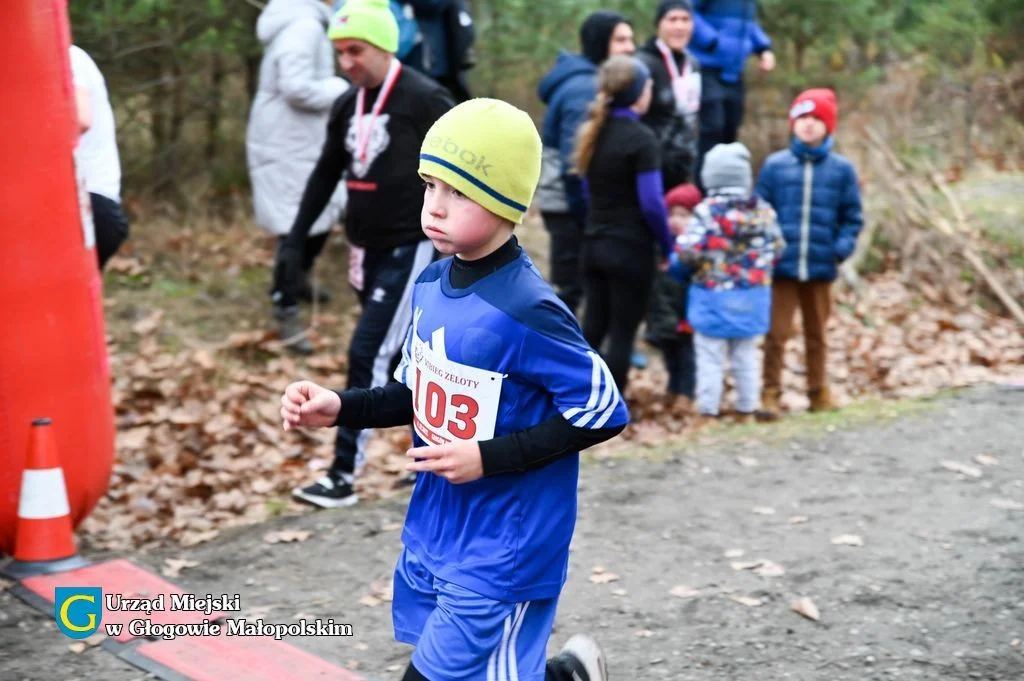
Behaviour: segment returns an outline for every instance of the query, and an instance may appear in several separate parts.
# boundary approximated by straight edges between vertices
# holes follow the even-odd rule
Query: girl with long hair
[[[667,223],[659,147],[656,136],[639,121],[650,105],[652,85],[650,71],[640,60],[627,56],[616,56],[607,60],[599,71],[597,96],[578,135],[575,160],[576,171],[584,178],[590,198],[590,208],[585,227],[582,254],[585,300],[583,330],[586,340],[599,351],[607,339],[608,345],[604,358],[620,391],[625,392],[631,352],[638,328],[646,312],[648,299],[660,256],[663,263],[672,250],[673,241]]]

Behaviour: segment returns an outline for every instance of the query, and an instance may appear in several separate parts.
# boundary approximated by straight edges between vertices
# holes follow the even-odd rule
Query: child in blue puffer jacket
[[[757,339],[768,331],[771,314],[771,285],[774,266],[784,244],[774,209],[752,192],[752,174],[749,151],[741,142],[715,146],[705,158],[701,176],[709,196],[697,206],[687,231],[678,239],[670,271],[681,279],[689,268],[693,272],[688,295],[688,320],[693,329],[697,371],[697,410],[703,417],[717,417],[723,391],[724,365],[728,356],[738,395],[736,409],[739,422],[752,422],[760,397]]]
[[[772,291],[772,321],[765,345],[763,410],[777,414],[781,393],[784,346],[792,333],[794,312],[799,307],[802,318],[806,354],[808,395],[812,412],[835,409],[827,378],[826,363],[827,353],[826,330],[832,306],[831,284],[837,278],[838,266],[854,252],[863,223],[861,200],[855,167],[848,159],[832,151],[837,112],[835,93],[826,89],[811,89],[799,95],[791,107],[790,120],[794,135],[789,149],[774,153],[764,163],[757,186],[757,193],[775,208],[787,245],[777,269]]]

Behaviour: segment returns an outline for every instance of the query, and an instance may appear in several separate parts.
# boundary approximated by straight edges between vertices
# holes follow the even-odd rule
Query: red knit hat
[[[809,89],[798,95],[792,104],[789,114],[791,127],[798,118],[808,115],[812,115],[822,121],[825,125],[829,134],[834,134],[837,122],[838,110],[835,92],[830,89]]]
[[[665,195],[666,206],[670,209],[676,206],[680,206],[692,212],[695,208],[703,199],[700,191],[694,184],[682,184],[675,187]]]

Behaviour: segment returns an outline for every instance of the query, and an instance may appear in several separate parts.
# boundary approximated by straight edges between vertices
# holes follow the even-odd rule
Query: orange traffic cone
[[[3,572],[18,579],[35,574],[60,572],[83,566],[87,562],[77,557],[70,511],[64,477],[52,432],[50,418],[33,420],[26,463],[22,476],[13,561],[4,567]]]

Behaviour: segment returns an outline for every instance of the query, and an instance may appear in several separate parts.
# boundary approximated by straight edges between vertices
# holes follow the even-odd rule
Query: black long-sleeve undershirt
[[[485,476],[540,468],[563,456],[578,452],[612,438],[623,430],[624,426],[596,429],[574,427],[560,415],[555,415],[542,423],[518,432],[479,442]],[[402,383],[391,382],[383,386],[370,389],[355,389],[339,392],[342,404],[337,425],[356,427],[386,428],[411,424],[413,419],[413,402],[411,390]],[[515,260],[522,250],[513,236],[509,241],[492,254],[475,261],[454,260],[450,280],[453,287],[464,288]]]

